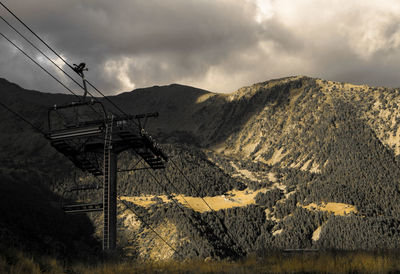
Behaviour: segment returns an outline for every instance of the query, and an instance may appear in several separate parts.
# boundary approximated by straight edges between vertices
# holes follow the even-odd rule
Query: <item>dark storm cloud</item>
[[[400,55],[399,3],[393,0],[380,1],[370,0],[361,1],[275,0],[120,0],[116,1],[100,0],[71,1],[53,0],[8,0],[4,2],[38,32],[71,63],[86,62],[89,67],[88,78],[104,91],[109,94],[140,87],[177,82],[220,92],[233,91],[241,86],[278,77],[302,74],[334,80],[377,85],[399,86],[396,70]],[[55,92],[64,92],[63,88],[28,62],[0,39],[0,75],[26,87]],[[1,32],[12,34],[4,24],[0,24]],[[2,9],[1,14],[11,19]]]
[[[251,5],[243,6],[241,2],[217,1],[181,0],[167,1],[134,1],[130,0],[116,1],[67,1],[41,0],[30,3],[20,0],[14,0],[7,3],[12,9],[41,34],[71,62],[86,61],[91,69],[87,75],[105,89],[118,91],[121,86],[121,74],[125,74],[137,86],[174,82],[192,75],[203,75],[211,65],[218,64],[230,55],[231,51],[240,51],[256,43],[259,29],[253,19],[254,11]]]

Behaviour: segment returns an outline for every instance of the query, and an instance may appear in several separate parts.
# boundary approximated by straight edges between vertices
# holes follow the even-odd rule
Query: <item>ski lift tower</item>
[[[103,220],[103,250],[110,253],[116,249],[117,228],[117,178],[118,154],[127,150],[132,150],[142,158],[151,169],[164,169],[168,159],[141,124],[145,125],[148,118],[157,117],[159,113],[151,113],[136,115],[126,115],[118,116],[107,111],[102,103],[97,100],[86,101],[86,81],[83,74],[86,65],[82,62],[79,66],[75,65],[75,70],[82,78],[84,84],[85,92],[81,101],[60,106],[56,105],[48,110],[48,137],[52,146],[59,152],[63,154],[78,168],[95,176],[103,176],[103,200],[97,203],[85,203],[69,205],[64,205],[63,208],[66,213],[81,213],[102,211],[104,215]],[[141,123],[144,118],[145,122]]]

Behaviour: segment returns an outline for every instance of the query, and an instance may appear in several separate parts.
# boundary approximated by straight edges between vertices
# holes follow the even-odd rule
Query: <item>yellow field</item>
[[[210,211],[210,208],[203,202],[205,201],[212,209],[217,210],[226,209],[236,207],[241,207],[256,203],[254,199],[257,194],[261,192],[265,193],[268,189],[264,188],[255,191],[249,190],[234,190],[230,191],[225,194],[212,197],[203,197],[204,201],[199,197],[194,197],[190,196],[180,195],[175,196],[175,199],[182,205],[195,210],[202,213],[205,212]],[[131,202],[144,207],[148,207],[156,203],[156,201],[151,200],[155,197],[161,198],[165,202],[171,202],[166,195],[155,196],[149,195],[147,196],[140,196],[136,197],[122,196],[121,199],[127,201]]]
[[[309,203],[311,204],[304,206],[305,205],[301,206],[309,210],[313,210],[326,211],[334,213],[336,215],[341,215],[341,216],[352,213],[356,213],[358,212],[355,206],[353,205],[346,204],[342,203],[329,202],[327,203],[320,203],[322,204],[318,205],[315,203]]]

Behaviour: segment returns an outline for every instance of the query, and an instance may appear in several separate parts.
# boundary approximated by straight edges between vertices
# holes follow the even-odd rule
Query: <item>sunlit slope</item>
[[[158,110],[160,117],[150,126],[162,134],[178,140],[180,136],[188,142],[195,142],[202,147],[217,148],[223,149],[225,154],[239,154],[272,164],[280,162],[283,166],[296,167],[319,172],[325,163],[321,157],[311,156],[299,151],[298,147],[313,145],[318,150],[322,138],[326,144],[325,123],[335,120],[336,113],[341,111],[341,106],[346,103],[352,108],[352,112],[374,131],[380,141],[398,154],[400,150],[397,143],[399,137],[400,113],[397,106],[400,101],[400,94],[398,90],[380,87],[376,88],[329,81],[301,76],[297,76],[267,81],[242,88],[230,94],[217,94],[186,86],[173,85],[135,90],[112,98],[131,113],[144,113]]]

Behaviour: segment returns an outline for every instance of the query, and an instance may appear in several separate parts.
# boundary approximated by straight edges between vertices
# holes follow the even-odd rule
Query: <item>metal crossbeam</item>
[[[102,127],[100,126],[91,126],[93,127],[76,128],[60,131],[62,132],[56,132],[49,134],[50,141],[51,140],[66,139],[76,137],[85,137],[93,135],[97,135],[102,132]]]
[[[65,213],[73,214],[82,213],[95,212],[102,211],[103,209],[103,203],[91,203],[89,204],[83,204],[71,205],[67,205],[63,206],[63,209]]]

